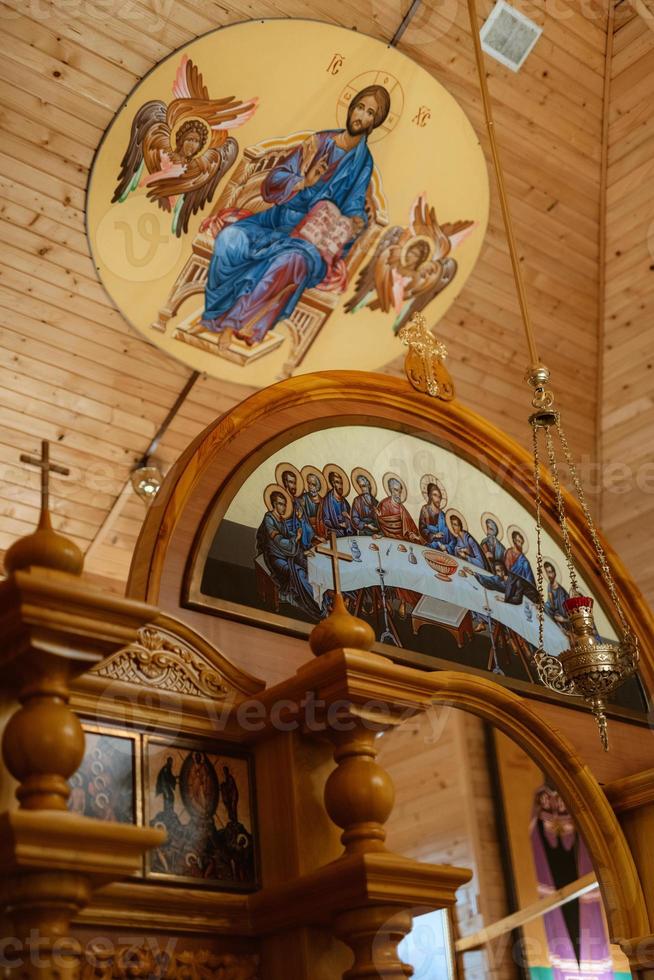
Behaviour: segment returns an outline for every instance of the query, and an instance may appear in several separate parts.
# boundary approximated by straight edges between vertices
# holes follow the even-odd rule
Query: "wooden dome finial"
[[[349,613],[341,594],[336,592],[331,613],[313,629],[310,635],[309,642],[311,649],[315,656],[320,656],[337,649],[346,648],[364,650],[370,650],[375,641],[375,635],[371,626],[365,621]]]
[[[49,462],[49,444],[46,439],[42,443],[42,455],[36,458],[22,453],[19,459],[29,465],[39,466],[41,472],[41,510],[38,527],[34,532],[14,542],[6,552],[4,560],[5,569],[8,574],[32,566],[38,566],[65,572],[74,575],[80,575],[83,569],[83,554],[73,541],[58,533],[52,528],[49,509],[49,475],[51,471],[67,476],[70,471],[66,468]]]

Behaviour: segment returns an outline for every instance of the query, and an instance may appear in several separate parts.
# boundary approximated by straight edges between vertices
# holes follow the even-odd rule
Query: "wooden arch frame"
[[[630,941],[649,934],[650,929],[647,909],[640,881],[631,851],[608,799],[587,764],[583,762],[566,738],[548,724],[530,705],[526,699],[482,677],[476,677],[455,671],[432,672],[433,703],[445,704],[471,713],[495,726],[523,749],[555,783],[587,845],[601,890],[611,941],[628,947]]]
[[[192,541],[196,550],[209,515],[222,515],[239,484],[268,455],[297,436],[330,425],[362,422],[395,428],[456,451],[528,506],[533,496],[533,466],[530,454],[502,431],[456,401],[445,403],[414,391],[405,380],[368,372],[334,371],[295,377],[256,393],[219,418],[196,437],[169,472],[160,491],[149,509],[135,550],[126,594],[153,603],[172,603],[181,612],[184,606],[181,589],[190,567],[189,546]],[[642,658],[640,675],[650,692],[654,691],[654,618],[640,592],[611,547],[602,538],[629,624],[640,639]],[[610,598],[602,580],[578,502],[564,491],[573,547],[585,579],[606,608],[611,608]],[[559,541],[554,487],[546,475],[543,480],[543,518],[554,538]]]

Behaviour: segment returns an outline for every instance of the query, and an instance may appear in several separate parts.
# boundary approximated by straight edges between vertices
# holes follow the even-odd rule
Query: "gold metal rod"
[[[505,230],[517,293],[531,362],[530,367],[535,367],[541,364],[529,313],[526,294],[506,191],[503,170],[496,141],[492,107],[486,78],[483,53],[479,36],[478,18],[475,0],[467,0],[473,42],[483,106],[498,189]]]

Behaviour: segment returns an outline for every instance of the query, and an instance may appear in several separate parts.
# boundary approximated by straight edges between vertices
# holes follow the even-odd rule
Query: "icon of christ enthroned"
[[[187,297],[206,281],[203,315],[190,317],[175,330],[174,337],[242,364],[284,342],[272,329],[284,319],[292,334],[291,370],[299,362],[338,301],[356,267],[388,221],[376,187],[379,181],[367,143],[370,132],[382,124],[390,108],[390,95],[382,85],[371,85],[357,93],[350,102],[345,129],[304,134],[295,141],[276,141],[276,150],[246,149],[243,160],[210,216],[203,222],[193,244],[194,256],[183,269],[154,328],[162,330]]]

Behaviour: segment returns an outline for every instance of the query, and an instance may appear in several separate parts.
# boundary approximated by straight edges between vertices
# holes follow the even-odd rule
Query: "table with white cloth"
[[[358,560],[339,562],[342,592],[352,592],[380,585],[380,558],[385,588],[396,587],[411,590],[423,596],[430,596],[466,610],[488,617],[514,631],[534,647],[538,647],[538,609],[526,596],[520,605],[509,604],[499,600],[501,593],[484,587],[473,575],[461,575],[461,569],[490,577],[490,573],[467,561],[457,557],[451,559],[457,563],[457,568],[449,579],[440,578],[431,568],[423,554],[427,550],[426,546],[396,539],[349,536],[336,539],[338,550],[347,556],[360,555]],[[308,576],[316,601],[320,606],[325,591],[333,589],[332,561],[329,557],[316,552],[308,555]],[[544,647],[547,653],[557,656],[569,646],[565,633],[547,614],[544,618]],[[412,553],[416,559],[415,565],[409,560]]]

